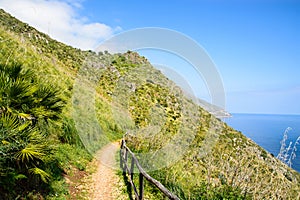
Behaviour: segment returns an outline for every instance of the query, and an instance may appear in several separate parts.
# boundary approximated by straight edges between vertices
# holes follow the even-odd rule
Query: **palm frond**
[[[34,168],[29,169],[29,173],[36,175],[39,175],[42,181],[46,183],[48,183],[51,177],[50,174],[49,174],[43,170],[39,168],[36,167]]]
[[[38,159],[42,160],[42,159],[45,154],[44,155],[42,148],[37,145],[31,145],[28,147],[26,147],[17,153],[16,154],[16,158],[22,162],[25,163]]]

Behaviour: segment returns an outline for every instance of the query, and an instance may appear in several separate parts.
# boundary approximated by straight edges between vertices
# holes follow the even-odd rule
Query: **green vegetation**
[[[96,53],[89,51],[81,51],[60,43],[37,31],[0,10],[0,173],[0,197],[7,199],[69,199],[68,186],[64,179],[64,174],[71,175],[74,169],[85,170],[87,165],[92,159],[93,153],[109,141],[118,139],[127,131],[127,145],[136,152],[141,164],[149,173],[182,199],[299,199],[300,179],[299,174],[282,163],[239,132],[234,130],[183,95],[182,91],[159,71],[154,69],[146,59],[133,51],[122,54]],[[145,188],[148,199],[162,199],[161,193],[147,184]]]
[[[113,55],[111,65],[103,70],[106,81],[100,80],[98,90],[107,100],[117,104],[124,114],[123,119],[128,125],[123,127],[129,134],[127,138],[128,144],[137,154],[143,167],[147,169],[153,177],[161,182],[182,199],[272,199],[281,198],[290,199],[297,198],[300,178],[298,173],[289,168],[239,132],[234,130],[185,97],[179,89],[159,72],[141,58],[138,67],[123,62],[132,62],[131,58],[138,59],[138,55],[133,52],[128,52],[122,55]],[[146,191],[151,199],[161,199],[162,197],[156,189],[146,186]],[[123,68],[117,68],[122,64]]]
[[[50,125],[50,121],[58,118],[62,108],[62,100],[59,96],[58,92],[47,86],[37,84],[35,79],[30,71],[24,71],[19,64],[9,66],[0,65],[0,86],[1,99],[0,103],[1,123],[1,137],[0,139],[2,143],[1,148],[1,175],[4,181],[8,181],[5,185],[9,184],[10,187],[15,185],[17,180],[26,178],[31,182],[33,178],[32,175],[38,175],[43,182],[48,182],[50,175],[42,169],[45,164],[47,154],[50,154],[51,150],[50,146],[46,145],[46,140],[47,133],[44,128]]]
[[[62,120],[62,112],[65,102],[61,96],[59,88],[54,87],[48,83],[41,83],[34,75],[32,71],[24,69],[20,64],[8,63],[6,65],[0,64],[0,91],[1,95],[0,104],[0,151],[1,155],[0,160],[0,194],[6,199],[10,199],[19,196],[43,196],[48,194],[53,195],[58,192],[57,190],[61,185],[55,189],[55,185],[62,181],[62,175],[69,165],[75,165],[78,169],[83,170],[91,157],[86,151],[80,150],[81,144],[78,135],[74,134],[72,128],[73,124],[65,116]],[[67,192],[60,189],[61,195],[67,194]]]
[[[97,90],[104,97],[118,107],[118,112],[122,119],[121,127],[128,132],[127,145],[136,152],[142,165],[149,173],[182,199],[274,199],[279,198],[292,199],[298,197],[299,182],[300,178],[298,173],[289,168],[239,132],[234,130],[218,119],[185,97],[180,89],[161,74],[142,58],[133,52],[128,52],[122,55],[110,55],[111,64],[101,70],[106,78],[100,79]],[[146,184],[146,195],[150,199],[162,199],[161,194],[156,189]],[[131,66],[132,60],[140,60],[139,64]],[[276,192],[273,191],[276,186]]]
[[[254,198],[261,199],[274,199],[279,198],[292,199],[297,197],[299,186],[299,174],[277,160],[268,153],[240,133],[232,129],[216,118],[200,108],[199,107],[197,130],[192,141],[191,138],[176,141],[176,145],[185,147],[184,143],[189,144],[178,161],[169,163],[171,164],[162,168],[157,164],[163,162],[173,155],[173,151],[178,152],[176,146],[164,153],[162,157],[156,155],[169,143],[171,138],[167,137],[176,134],[163,129],[164,133],[160,132],[153,137],[140,133],[128,136],[128,145],[137,152],[142,153],[140,159],[144,167],[152,171],[149,173],[182,199],[250,199]],[[194,124],[195,118],[185,119],[184,111],[179,119],[183,122],[189,120],[190,124]],[[179,129],[188,130],[187,123],[181,123]],[[155,151],[152,157],[146,156],[143,154]],[[276,185],[276,192],[274,192],[274,185]],[[182,104],[181,107],[189,107]],[[166,116],[165,121],[169,120]],[[191,103],[187,101],[184,103]]]
[[[77,170],[85,170],[87,165],[92,159],[92,155],[83,144],[71,114],[73,85],[77,71],[84,61],[85,56],[90,55],[94,57],[94,53],[81,51],[60,43],[37,31],[33,28],[17,20],[2,10],[0,10],[0,97],[0,199],[66,199],[70,197],[67,184],[64,178],[66,174],[70,176]]]

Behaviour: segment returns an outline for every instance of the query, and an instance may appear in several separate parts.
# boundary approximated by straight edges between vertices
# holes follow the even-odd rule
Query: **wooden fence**
[[[164,195],[165,196],[172,200],[180,200],[177,196],[173,194],[158,181],[151,177],[140,165],[138,161],[138,160],[134,154],[126,145],[125,139],[122,139],[120,153],[120,166],[123,171],[125,174],[127,173],[129,177],[129,181],[133,189],[135,196],[137,200],[142,200],[144,195],[144,178],[160,190]],[[139,172],[138,174],[139,176],[139,190],[137,190],[137,188],[133,181],[134,173],[134,167],[136,166]],[[131,159],[131,164],[129,168],[128,162],[128,155],[130,155]]]

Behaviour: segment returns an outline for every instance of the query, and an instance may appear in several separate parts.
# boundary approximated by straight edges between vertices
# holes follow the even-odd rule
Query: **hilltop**
[[[72,174],[72,169],[84,170],[96,151],[110,141],[118,140],[127,132],[127,145],[136,152],[142,164],[153,177],[157,179],[178,196],[183,199],[299,199],[300,174],[288,167],[244,135],[230,127],[212,114],[216,109],[204,102],[198,105],[188,98],[180,88],[151,65],[146,58],[131,51],[121,54],[112,54],[105,52],[82,51],[51,39],[49,36],[12,17],[4,11],[0,9],[0,64],[9,68],[17,63],[25,70],[30,70],[35,78],[28,79],[30,83],[36,83],[37,87],[44,85],[57,89],[52,95],[59,97],[60,109],[55,111],[53,119],[47,118],[32,107],[26,110],[22,107],[14,108],[17,112],[10,112],[1,99],[1,112],[0,152],[7,152],[7,140],[2,139],[7,136],[10,128],[3,125],[7,115],[11,116],[18,127],[15,131],[21,131],[24,120],[28,125],[28,133],[39,132],[48,139],[42,143],[47,151],[37,151],[41,157],[27,160],[44,172],[33,175],[18,168],[19,159],[12,159],[4,153],[6,160],[0,159],[0,196],[7,199],[13,199],[17,197],[31,198],[39,196],[50,199],[60,194],[62,199],[68,197],[63,173]],[[147,193],[152,193],[154,199],[162,199],[155,189],[148,189]],[[19,147],[8,152],[17,154],[23,147]],[[35,145],[38,137],[24,145]],[[38,124],[32,117],[38,118]],[[9,144],[16,144],[13,139]],[[27,162],[24,167],[29,167]]]

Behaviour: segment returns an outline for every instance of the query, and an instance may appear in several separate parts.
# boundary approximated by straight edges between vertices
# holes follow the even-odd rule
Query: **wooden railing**
[[[141,166],[138,161],[138,160],[134,154],[126,145],[125,139],[122,139],[120,153],[120,166],[123,171],[123,172],[126,176],[126,172],[128,175],[130,184],[133,189],[135,196],[136,200],[142,200],[144,195],[144,178],[160,190],[164,195],[165,196],[172,200],[180,200],[177,196],[173,194],[158,181],[151,177]],[[134,167],[136,166],[139,172],[139,190],[137,190],[137,188],[133,181],[134,173]],[[128,163],[128,155],[130,155],[131,159],[131,164],[129,168]]]

